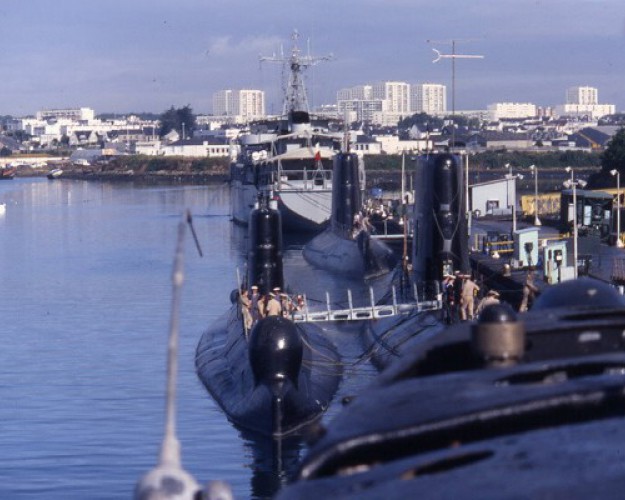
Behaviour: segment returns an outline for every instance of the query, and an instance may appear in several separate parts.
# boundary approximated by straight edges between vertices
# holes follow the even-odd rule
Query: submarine
[[[258,321],[248,332],[245,328],[237,290],[231,295],[232,307],[202,335],[196,350],[195,364],[198,377],[232,423],[242,429],[266,436],[280,437],[294,434],[318,418],[328,407],[338,387],[342,374],[342,369],[337,349],[317,325],[310,323],[296,323],[284,316],[268,316]],[[250,214],[248,230],[249,235],[247,283],[258,285],[262,294],[268,293],[276,287],[283,289],[281,217],[275,202],[262,195]]]
[[[398,498],[620,498],[625,484],[625,462],[621,459],[625,434],[625,301],[612,286],[588,277],[556,284],[540,295],[531,311],[517,314],[506,304],[490,305],[476,322],[456,324],[411,350],[358,395],[317,436],[290,484],[277,495],[278,500],[323,498],[357,499]]]
[[[396,283],[404,301],[409,301],[438,304],[433,308],[417,308],[407,313],[366,323],[363,336],[373,364],[380,369],[384,369],[410,347],[415,337],[422,335],[432,336],[446,328],[442,320],[441,283],[444,275],[453,275],[457,270],[462,274],[470,274],[468,243],[469,239],[465,211],[463,170],[458,156],[447,153],[433,153],[418,157],[413,182],[415,192],[413,217],[412,271],[400,275],[401,281]],[[388,296],[383,300],[390,300]]]
[[[385,275],[394,269],[398,261],[391,248],[381,241],[372,238],[371,232],[364,221],[359,219],[362,207],[362,201],[359,162],[357,154],[341,152],[335,155],[333,161],[332,207],[329,227],[305,245],[303,251],[303,256],[311,265],[346,277],[371,279]]]

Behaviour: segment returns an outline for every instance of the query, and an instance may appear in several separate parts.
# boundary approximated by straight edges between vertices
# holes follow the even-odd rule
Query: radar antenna
[[[291,38],[293,43],[292,44],[291,54],[287,59],[282,52],[280,57],[275,55],[269,56],[260,56],[260,62],[270,62],[283,63],[285,71],[288,64],[289,77],[283,79],[283,89],[285,97],[283,111],[285,115],[292,111],[304,111],[309,112],[308,102],[302,72],[308,68],[316,65],[320,62],[333,60],[334,56],[330,54],[326,56],[322,56],[302,55],[297,43],[299,36],[298,30],[294,30]]]
[[[438,49],[433,48],[434,53],[436,54],[436,58],[431,62],[435,63],[438,62],[442,59],[452,59],[452,118],[455,114],[455,63],[456,59],[483,59],[484,55],[456,54],[456,44],[460,42],[467,42],[472,40],[467,39],[463,40],[451,39],[453,40],[427,40],[427,43],[436,44],[451,44],[452,49],[451,54],[442,54]]]

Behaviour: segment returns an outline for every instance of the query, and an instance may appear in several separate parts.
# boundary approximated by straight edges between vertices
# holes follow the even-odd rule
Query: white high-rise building
[[[357,121],[372,122],[382,124],[396,124],[398,120],[410,114],[410,85],[403,82],[382,82],[372,85],[366,84],[343,89],[337,91],[337,108],[339,116],[355,116]]]
[[[404,82],[389,81],[385,82],[382,82],[372,85],[372,98],[381,100],[384,102],[383,107],[383,111],[387,111],[392,113],[409,114],[410,112],[410,85]]]
[[[253,119],[261,117],[265,115],[265,96],[263,91],[246,89],[238,90],[233,90],[229,89],[219,91],[213,94],[213,115],[218,116],[237,116],[246,119]]]
[[[585,86],[578,86],[574,87],[571,87],[566,90],[566,104],[585,105],[594,105],[598,104],[598,89],[593,87]]]
[[[441,115],[447,112],[446,85],[431,83],[423,83],[421,84],[415,84],[411,85],[411,112],[416,113],[424,112],[430,115]]]
[[[604,116],[616,113],[615,105],[611,104],[598,104],[598,91],[595,87],[581,86],[578,87],[571,87],[566,90],[566,104],[556,106],[556,114],[560,116],[567,116],[586,117],[590,119],[595,120]]]
[[[232,90],[222,90],[213,94],[212,98],[213,110],[213,115],[218,116],[231,116],[233,113],[233,103]]]
[[[374,113],[382,111],[383,101],[378,99],[377,100],[371,99],[364,100],[354,99],[346,99],[337,101],[337,113],[339,117],[343,117],[347,116],[347,119],[351,121],[373,122]]]
[[[337,92],[337,101],[366,100],[372,100],[373,98],[372,85],[361,85],[342,89]]]
[[[253,119],[263,117],[265,114],[265,107],[264,92],[259,90],[240,90],[233,93],[233,107],[236,115],[249,119]]]

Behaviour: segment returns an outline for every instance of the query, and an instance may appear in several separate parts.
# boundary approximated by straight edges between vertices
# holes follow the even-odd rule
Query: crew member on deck
[[[460,310],[461,306],[462,299],[463,277],[459,270],[454,271],[453,290],[453,299],[454,301],[452,311],[453,316],[452,323],[459,321]]]
[[[464,281],[462,286],[461,305],[460,313],[462,321],[470,320],[474,320],[474,298],[480,289],[480,287],[472,280],[470,275],[463,275]]]
[[[453,275],[449,274],[445,274],[443,279],[442,286],[443,321],[447,324],[453,323],[454,319],[454,279]]]
[[[252,316],[251,311],[252,302],[248,295],[248,291],[246,287],[242,286],[240,290],[240,304],[244,327],[246,332],[250,331],[253,325],[253,320]]]
[[[534,278],[532,272],[528,272],[525,283],[523,289],[523,295],[521,303],[519,308],[519,312],[525,312],[530,309],[539,290],[534,283]]]
[[[262,319],[266,317],[267,306],[269,298],[269,295],[262,295],[262,294],[259,296],[257,310],[258,311],[259,319]]]
[[[251,299],[250,297],[251,303],[250,310],[254,326],[260,317],[259,308],[259,302],[260,296],[258,290],[258,286],[254,284],[251,288],[252,292]]]
[[[282,307],[280,302],[277,298],[274,292],[269,292],[269,299],[266,305],[266,316],[280,316],[282,312]]]
[[[482,313],[484,309],[490,305],[496,304],[500,304],[500,295],[497,291],[493,289],[488,292],[485,297],[481,299],[476,309],[476,318]]]

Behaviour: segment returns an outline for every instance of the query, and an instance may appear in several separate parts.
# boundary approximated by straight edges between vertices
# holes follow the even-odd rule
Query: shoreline
[[[157,184],[162,183],[195,185],[224,183],[229,181],[229,173],[225,173],[221,170],[213,172],[192,173],[179,171],[162,171],[138,173],[131,171],[84,171],[80,169],[74,170],[64,170],[63,174],[55,180],[61,180],[65,179],[102,182],[132,182],[146,184]],[[392,172],[381,170],[367,172],[366,188],[379,187],[386,191],[394,191],[400,188],[401,182],[401,172]],[[15,178],[26,177],[45,177],[49,171],[32,171],[28,172],[18,172]]]

